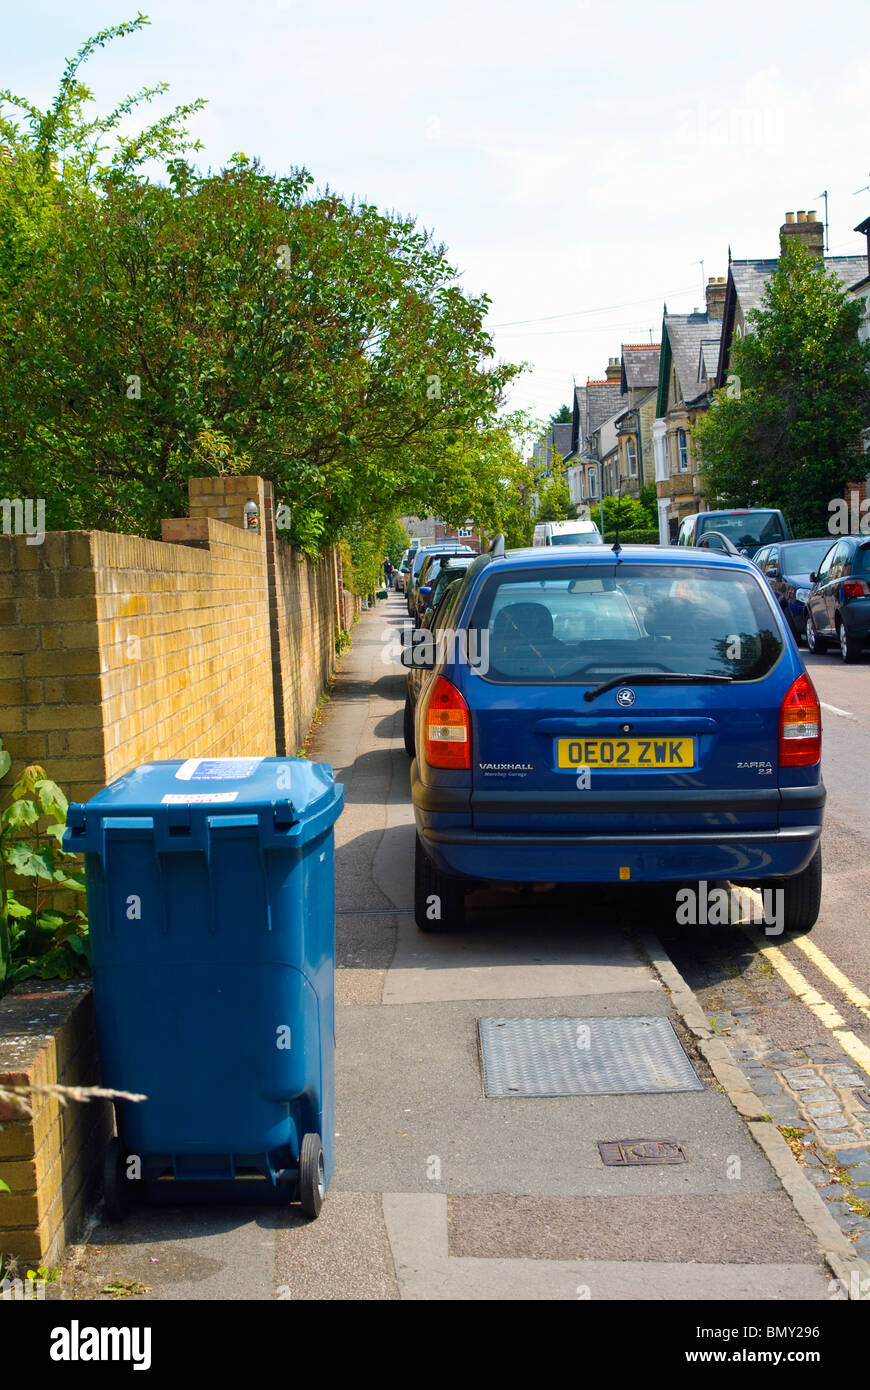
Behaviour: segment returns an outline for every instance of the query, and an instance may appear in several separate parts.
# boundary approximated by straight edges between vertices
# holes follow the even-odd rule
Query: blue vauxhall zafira
[[[821,889],[821,834],[825,793],[821,778],[820,704],[785,620],[763,579],[748,559],[695,549],[643,546],[505,550],[500,537],[471,567],[439,618],[436,651],[421,658],[429,673],[415,712],[416,758],[410,767],[416,824],[415,915],[421,930],[446,931],[463,925],[465,890],[481,883],[593,883],[672,884],[716,880],[783,888],[785,930],[809,930],[817,918]]]

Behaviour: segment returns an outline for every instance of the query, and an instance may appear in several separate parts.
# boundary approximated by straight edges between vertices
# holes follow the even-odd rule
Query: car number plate
[[[695,741],[693,737],[647,739],[632,737],[617,739],[587,738],[559,738],[556,744],[556,766],[561,769],[589,768],[638,769],[693,769],[695,762]]]

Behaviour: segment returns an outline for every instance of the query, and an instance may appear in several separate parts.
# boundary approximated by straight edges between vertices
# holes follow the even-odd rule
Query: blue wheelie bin
[[[156,1202],[203,1198],[299,1201],[307,1215],[317,1216],[334,1165],[334,823],[341,811],[343,792],[328,765],[283,758],[198,759],[149,763],[118,779],[85,804],[70,805],[63,847],[85,855],[97,1025],[104,1086],[146,1096],[147,1100],[116,1102],[117,1135],[105,1157],[105,1194],[108,1215],[119,1218],[137,1192]]]

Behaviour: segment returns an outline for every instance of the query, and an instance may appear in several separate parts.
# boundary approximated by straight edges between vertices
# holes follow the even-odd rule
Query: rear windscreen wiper
[[[627,685],[645,685],[687,683],[733,683],[734,677],[728,675],[706,674],[685,674],[676,672],[650,673],[624,674],[584,692],[584,700],[590,702],[600,695],[618,686]]]

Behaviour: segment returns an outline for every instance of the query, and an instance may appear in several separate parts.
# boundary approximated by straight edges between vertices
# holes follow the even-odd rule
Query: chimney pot
[[[791,214],[786,214],[786,222],[780,227],[780,239],[781,247],[787,240],[798,238],[809,253],[820,257],[824,256],[824,225],[818,221],[814,211],[798,210],[796,224]]]
[[[726,281],[724,277],[710,277],[706,290],[706,310],[708,318],[718,320],[723,318],[726,293]]]

